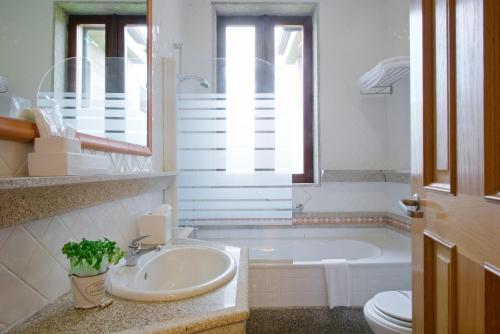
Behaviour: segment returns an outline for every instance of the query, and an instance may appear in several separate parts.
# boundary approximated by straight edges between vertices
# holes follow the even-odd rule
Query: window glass
[[[299,26],[274,26],[275,89],[276,109],[276,151],[275,160],[276,168],[285,172],[290,172],[290,168],[293,174],[303,174],[304,167],[303,145],[304,141],[303,108],[303,94],[304,90],[303,83],[303,29]]]
[[[255,27],[251,26],[227,26],[226,31],[226,146],[226,172],[229,174],[249,174],[254,172],[255,168],[255,111],[254,107],[255,89]]]

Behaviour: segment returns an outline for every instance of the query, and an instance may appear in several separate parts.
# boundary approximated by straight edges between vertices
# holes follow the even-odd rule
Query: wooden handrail
[[[82,148],[90,150],[128,154],[134,155],[149,156],[152,154],[152,150],[148,147],[138,145],[101,137],[94,136],[82,133],[77,133],[75,137],[79,138],[82,144]],[[0,116],[0,139],[22,142],[32,142],[35,138],[39,136],[37,128],[35,124],[28,121],[16,119]]]

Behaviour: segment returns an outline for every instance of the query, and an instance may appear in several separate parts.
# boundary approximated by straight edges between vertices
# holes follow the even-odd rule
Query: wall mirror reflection
[[[131,153],[147,155],[151,153],[151,123],[149,73],[151,55],[149,41],[150,30],[148,11],[149,1],[85,1],[81,0],[61,1],[46,0],[32,1],[5,0],[2,4],[0,19],[3,28],[0,34],[3,46],[0,62],[0,75],[3,79],[0,94],[0,122],[15,118],[29,120],[30,116],[24,111],[32,106],[42,110],[56,108],[61,112],[64,123],[77,131],[84,147],[89,142],[101,142],[100,147],[113,152],[113,147],[121,147],[121,151],[133,148]],[[31,14],[26,16],[26,9],[29,4]]]

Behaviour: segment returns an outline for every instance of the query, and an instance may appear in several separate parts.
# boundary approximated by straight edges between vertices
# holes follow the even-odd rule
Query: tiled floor
[[[339,307],[332,310],[321,307],[319,308],[266,308],[252,309],[250,312],[250,318],[247,322],[247,334],[372,334],[364,318],[362,308],[355,308]]]

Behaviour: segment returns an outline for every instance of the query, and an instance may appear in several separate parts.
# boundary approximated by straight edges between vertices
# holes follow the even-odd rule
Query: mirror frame
[[[81,140],[82,149],[145,156],[152,156],[152,0],[146,0],[147,4],[147,11],[146,15],[147,25],[147,34],[148,38],[147,45],[147,117],[147,146],[143,146],[101,137],[86,134],[77,132],[76,137]],[[32,142],[35,138],[39,136],[36,124],[23,120],[0,116],[0,139],[21,142]]]

